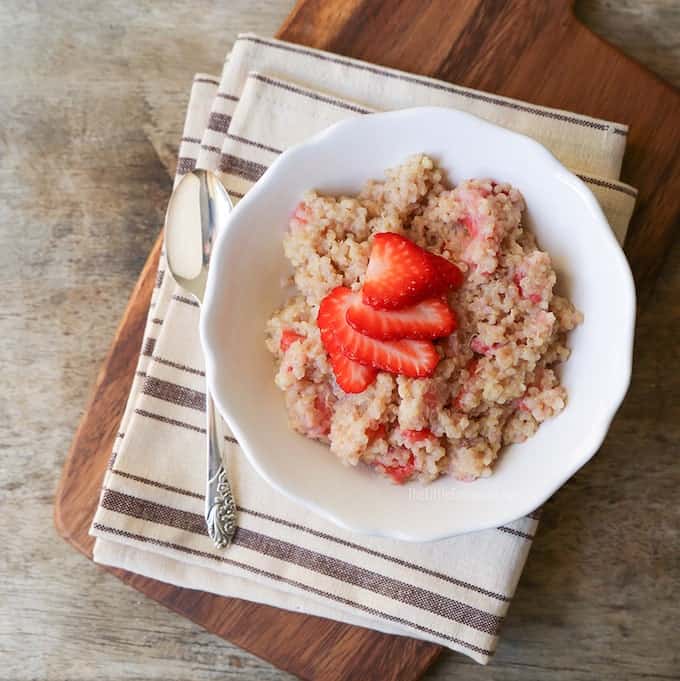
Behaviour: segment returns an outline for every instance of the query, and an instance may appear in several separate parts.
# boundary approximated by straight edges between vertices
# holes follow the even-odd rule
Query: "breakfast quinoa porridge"
[[[328,444],[332,452],[348,465],[367,464],[396,483],[417,480],[426,483],[445,473],[466,481],[489,475],[503,445],[522,442],[533,435],[541,423],[563,411],[568,397],[554,369],[569,357],[566,334],[582,321],[582,316],[567,299],[554,293],[556,277],[549,254],[539,249],[534,236],[522,224],[524,201],[518,189],[487,179],[470,179],[450,188],[434,160],[420,154],[387,171],[385,181],[369,181],[357,197],[336,197],[307,192],[292,217],[284,241],[285,253],[293,268],[296,293],[267,323],[266,342],[276,361],[275,384],[283,391],[292,429]]]

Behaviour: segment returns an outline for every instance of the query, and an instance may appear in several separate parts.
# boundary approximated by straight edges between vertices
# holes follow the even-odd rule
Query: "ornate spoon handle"
[[[212,397],[208,391],[206,395],[206,406],[208,437],[207,442],[207,479],[205,509],[205,515],[208,534],[218,548],[225,548],[231,543],[236,529],[236,509],[231,487],[224,466],[221,448],[217,433],[214,407]]]

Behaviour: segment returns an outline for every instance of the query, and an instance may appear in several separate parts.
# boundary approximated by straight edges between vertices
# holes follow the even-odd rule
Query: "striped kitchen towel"
[[[239,507],[235,543],[226,551],[216,551],[206,533],[203,520],[205,375],[198,335],[198,308],[166,274],[161,262],[137,371],[92,526],[96,561],[179,585],[327,617],[396,634],[422,638],[453,648],[485,664],[495,649],[500,628],[525,562],[538,522],[536,513],[501,527],[428,544],[416,544],[356,535],[334,526],[274,491],[253,471],[226,427],[222,424],[230,476]],[[197,167],[219,170],[233,198],[242,197],[283,150],[343,118],[416,105],[439,105],[465,110],[538,139],[591,186],[618,237],[622,240],[635,202],[635,189],[618,181],[626,140],[627,126],[532,105],[270,39],[244,34],[236,43],[220,79],[201,74],[194,79],[180,151],[177,177]],[[426,495],[413,499],[413,503],[427,503]]]

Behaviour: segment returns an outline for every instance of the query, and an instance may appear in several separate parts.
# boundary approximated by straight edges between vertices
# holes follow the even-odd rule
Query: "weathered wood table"
[[[0,447],[0,679],[82,680],[89,679],[283,679],[289,676],[193,626],[93,567],[55,536],[52,526],[52,498],[62,461],[88,393],[133,284],[161,224],[190,80],[196,70],[219,73],[222,57],[240,29],[272,34],[292,7],[292,0],[171,3],[30,3],[7,0],[0,7],[0,270],[4,291],[0,312]],[[676,245],[638,322],[635,371],[631,391],[599,455],[549,502],[492,666],[484,669],[455,654],[444,654],[428,675],[428,679],[572,679],[677,678],[680,665],[676,635],[680,627],[680,303],[680,249]],[[680,85],[680,4],[675,0],[592,0],[577,3],[577,13],[587,24],[674,83]]]

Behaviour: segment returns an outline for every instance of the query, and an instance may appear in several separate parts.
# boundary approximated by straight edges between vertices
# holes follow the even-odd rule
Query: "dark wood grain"
[[[623,179],[640,188],[640,202],[625,246],[640,289],[649,290],[674,235],[679,211],[680,96],[664,83],[589,32],[573,18],[569,2],[464,0],[455,4],[442,0],[425,4],[415,0],[301,0],[279,32],[280,38],[535,102],[631,124],[630,148],[625,158]],[[119,570],[112,571],[124,582],[217,634],[305,679],[416,679],[441,652],[437,646],[263,606],[171,586]],[[56,503],[55,520],[59,533],[90,559],[94,540],[86,534],[97,503],[101,483],[134,373],[160,250],[160,238],[156,243],[135,288],[66,461]]]

